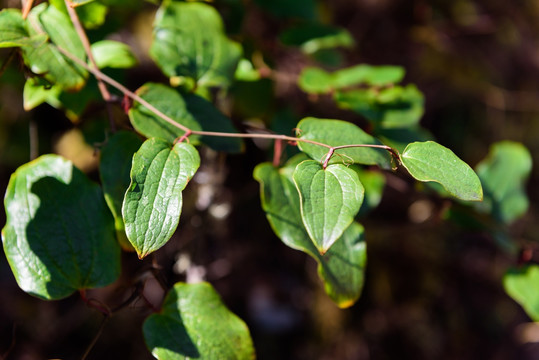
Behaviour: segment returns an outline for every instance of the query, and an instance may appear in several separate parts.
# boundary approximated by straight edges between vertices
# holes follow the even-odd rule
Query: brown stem
[[[90,62],[93,68],[98,69],[96,62],[91,50],[91,46],[89,40],[83,27],[81,23],[77,13],[71,0],[65,0],[66,7],[72,22],[80,40],[82,44]],[[107,88],[106,84],[98,77],[96,77],[97,82],[99,90],[104,100],[109,120],[111,131],[114,132],[116,131],[116,127],[113,116],[112,107],[111,108],[112,97],[110,93]]]
[[[35,0],[27,0],[25,4],[24,5],[22,12],[22,18],[25,19],[26,19],[33,5],[34,1]]]

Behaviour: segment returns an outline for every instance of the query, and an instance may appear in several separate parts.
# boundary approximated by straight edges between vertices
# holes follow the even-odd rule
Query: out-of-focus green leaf
[[[415,179],[426,182],[431,181],[439,183],[452,195],[462,200],[475,201],[481,201],[483,198],[483,192],[480,180],[472,169],[449,149],[433,141],[415,142],[408,145],[400,157],[404,166]]]
[[[87,71],[82,68],[63,56],[59,51],[48,43],[43,43],[39,46],[26,46],[22,47],[25,62],[34,73],[43,75],[50,83],[58,85],[64,89],[73,91],[78,90],[84,86],[88,75]],[[85,60],[85,54],[84,49],[68,17],[54,6],[48,6],[45,2],[33,8],[28,15],[29,33],[31,37],[45,33],[48,35],[51,41],[81,59]]]
[[[344,165],[338,164],[333,164],[324,169],[319,162],[312,160],[306,160],[298,164],[293,174],[293,180],[296,185],[300,196],[301,216],[308,234],[321,254],[325,254],[335,242],[339,239],[358,213],[364,198],[364,189],[355,172]]]
[[[505,275],[503,279],[503,284],[506,292],[510,296],[523,307],[527,314],[535,321],[539,321],[539,293],[538,289],[539,283],[539,266],[534,264],[525,266],[518,269],[510,269]]]
[[[399,83],[404,77],[405,73],[404,68],[397,66],[374,66],[363,64],[358,65],[343,69],[337,71],[333,74],[335,78],[334,83],[335,88],[343,88],[360,84],[363,84],[371,86],[384,86]]]
[[[308,54],[312,54],[323,49],[329,49],[339,47],[343,47],[348,48],[354,46],[354,40],[348,31],[344,29],[328,25],[316,23],[304,23],[291,28],[283,32],[280,37],[281,40],[285,45],[301,47],[304,52]]]
[[[364,186],[365,192],[364,200],[360,209],[359,216],[364,215],[378,206],[382,198],[384,188],[386,183],[385,176],[381,172],[365,169],[362,167],[353,165],[349,167],[356,172],[361,183]]]
[[[255,69],[250,61],[246,59],[241,59],[238,64],[235,74],[235,79],[241,81],[258,81],[261,77],[259,72]]]
[[[206,283],[189,284],[177,283],[167,295],[160,312],[149,316],[144,323],[143,328],[144,337],[148,348],[157,359],[164,360],[217,359],[251,360],[255,359],[255,352],[248,328],[243,321],[230,311],[222,302],[219,296],[210,284]]]
[[[154,83],[148,83],[137,89],[137,94],[156,108],[174,120],[192,130],[202,130],[201,126],[192,116],[188,111],[184,100],[180,94],[175,90],[165,85]],[[185,132],[179,128],[166,122],[141,104],[135,102],[129,112],[129,118],[134,128],[141,134],[148,138],[154,137],[163,139],[171,143],[177,138],[185,134]],[[199,137],[192,134],[189,138],[191,143],[198,144]]]
[[[319,264],[318,269],[319,276],[323,280],[326,292],[338,306],[344,308],[352,305],[359,297],[362,291],[366,261],[366,245],[363,235],[363,227],[357,223],[353,223],[347,228],[342,237],[335,242],[325,255],[321,255],[307,233],[301,218],[299,195],[292,179],[292,174],[297,164],[305,159],[305,154],[299,154],[291,159],[283,168],[278,169],[269,163],[262,163],[255,168],[254,176],[261,186],[261,196],[262,206],[275,233],[287,246],[306,253],[315,259]]]
[[[112,136],[106,143],[101,150],[100,163],[100,175],[105,199],[107,204],[113,215],[115,222],[115,227],[118,241],[120,245],[124,250],[133,251],[133,247],[128,240],[125,233],[125,227],[122,215],[122,206],[125,194],[130,184],[130,173],[133,155],[140,147],[142,142],[135,133],[126,131],[119,131]]]
[[[46,102],[56,108],[61,107],[61,102],[58,100],[62,90],[60,86],[47,84],[38,77],[30,78],[26,80],[23,91],[23,106],[26,111],[30,110],[45,102]]]
[[[182,207],[182,192],[199,167],[200,159],[197,150],[191,145],[183,142],[177,143],[172,147],[169,142],[154,137],[145,141],[138,151],[134,155],[130,173],[131,183],[125,195],[122,210],[127,237],[141,259],[160,248],[170,239],[177,227]]]
[[[0,10],[0,48],[28,46],[39,46],[47,40],[47,35],[37,35],[31,38],[26,24],[19,9],[8,9]]]
[[[94,2],[93,0],[75,1],[71,0],[71,2],[76,11],[80,21],[85,28],[90,29],[94,29],[100,26],[104,23],[105,19],[108,9],[105,5],[99,2]],[[65,0],[49,0],[49,3],[54,6],[59,10],[67,15],[68,15],[66,7]]]
[[[365,89],[342,91],[335,92],[335,99],[339,107],[345,109],[349,109],[365,117],[372,122],[376,127],[387,128],[403,128],[416,126],[424,112],[424,98],[422,93],[413,85],[409,85],[403,88],[397,86],[379,90],[371,89]]]
[[[311,94],[324,94],[329,92],[333,89],[334,83],[334,75],[320,68],[311,67],[307,67],[302,71],[298,80],[298,86],[304,91]]]
[[[525,189],[525,183],[531,172],[532,166],[532,159],[530,154],[526,147],[519,143],[508,141],[502,141],[492,146],[486,159],[479,163],[476,168],[478,176],[481,180],[485,193],[485,198],[483,203],[476,205],[479,210],[490,213],[495,219],[504,223],[510,223],[524,214],[528,210],[529,202]]]
[[[297,132],[298,138],[310,140],[326,144],[332,146],[337,146],[357,144],[383,145],[378,140],[366,133],[354,124],[340,120],[324,119],[319,119],[310,117],[300,121],[297,126]],[[387,150],[374,148],[362,147],[352,147],[352,148],[337,149],[329,162],[330,164],[341,163],[355,163],[369,165],[377,165],[383,168],[387,169],[391,168],[391,157]],[[298,146],[300,150],[308,154],[311,158],[320,162],[324,161],[327,155],[328,151],[326,147],[299,141]]]
[[[131,68],[137,64],[137,60],[128,45],[120,42],[108,40],[103,40],[93,43],[91,46],[91,50],[98,68],[103,68],[107,67],[116,68]]]
[[[103,198],[100,187],[92,182],[69,161],[55,155],[45,155],[20,167],[11,177],[5,197],[5,206],[7,217],[6,225],[2,231],[3,248],[13,273],[21,289],[32,295],[49,300],[67,297],[77,290],[105,286],[115,281],[120,273],[120,252],[114,236],[113,220]]]
[[[150,54],[166,75],[170,77],[190,77],[200,86],[227,86],[233,80],[237,65],[242,55],[242,49],[239,44],[228,39],[224,33],[222,20],[219,14],[212,6],[202,3],[164,2],[156,15],[154,26],[154,35]]]

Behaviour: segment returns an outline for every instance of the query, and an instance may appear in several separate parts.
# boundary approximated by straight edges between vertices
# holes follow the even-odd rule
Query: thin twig
[[[98,331],[87,348],[85,352],[81,358],[81,360],[85,360],[91,351],[102,334],[104,330],[106,324],[110,318],[109,316],[104,316],[103,320]]]
[[[26,19],[29,13],[32,8],[34,1],[35,0],[27,0],[25,4],[24,5],[22,12],[22,18],[25,19]]]
[[[90,43],[85,31],[80,21],[80,20],[71,0],[65,0],[66,7],[69,15],[79,38],[89,59],[90,63],[93,68],[98,69],[98,67],[92,52]],[[109,120],[110,126],[110,130],[115,133],[116,129],[116,126],[114,121],[112,108],[111,105],[112,98],[110,93],[107,88],[106,84],[98,77],[96,77],[97,82],[99,90],[104,100]]]

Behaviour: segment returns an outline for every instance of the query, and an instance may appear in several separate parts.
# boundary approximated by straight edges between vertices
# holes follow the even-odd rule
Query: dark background
[[[341,311],[326,297],[312,258],[286,247],[275,237],[260,206],[258,184],[251,178],[254,165],[272,158],[270,152],[248,141],[244,155],[225,155],[203,150],[201,173],[206,175],[188,186],[179,229],[170,242],[153,257],[142,262],[129,252],[123,255],[124,272],[119,282],[88,294],[113,306],[126,298],[136,281],[147,278],[144,296],[157,307],[164,293],[148,273],[152,263],[159,265],[168,286],[189,276],[204,272],[231,310],[247,321],[260,359],[539,359],[539,328],[504,291],[500,281],[507,268],[518,263],[518,256],[500,248],[488,231],[474,231],[441,219],[449,201],[421,191],[402,173],[387,173],[387,185],[380,206],[361,222],[365,225],[368,248],[368,263],[363,295],[353,307]],[[425,116],[420,123],[472,167],[485,156],[491,143],[508,139],[524,143],[535,158],[539,144],[539,1],[456,1],[338,0],[319,2],[320,18],[348,29],[356,41],[355,49],[342,51],[343,66],[360,63],[402,65],[407,71],[405,83],[414,83],[425,94]],[[269,123],[275,114],[288,109],[294,124],[305,115],[363,122],[359,116],[336,108],[327,98],[311,99],[293,84],[302,67],[316,63],[297,49],[283,46],[276,36],[294,20],[279,18],[248,1],[244,13],[231,0],[217,2],[231,36],[249,47],[262,50],[266,62],[284,76],[273,82],[264,80],[256,85],[238,84],[231,91],[238,101],[224,100],[237,126],[242,129],[249,118]],[[61,301],[45,302],[20,291],[2,253],[0,260],[0,354],[9,359],[80,358],[100,327],[102,316],[74,295]],[[23,71],[15,60],[0,77],[0,190],[4,193],[11,173],[30,158],[29,128],[37,128],[40,154],[57,151],[73,159],[97,180],[92,145],[104,138],[95,125],[104,110],[97,104],[76,124],[66,118],[62,113],[45,105],[26,113],[22,110]],[[87,359],[152,359],[142,339],[141,323],[152,310],[140,299],[111,317]],[[139,55],[140,66],[119,77],[132,90],[146,81],[167,81],[144,54],[154,8],[146,4],[140,13],[117,8],[108,18],[113,36],[132,45]],[[506,231],[520,249],[536,247],[539,231],[537,220],[538,173],[534,170],[527,186],[531,204],[528,213]],[[417,223],[409,216],[411,207],[419,201],[431,211],[427,220]],[[87,143],[62,135],[79,129]],[[209,204],[200,205],[201,194],[212,195]],[[17,7],[19,2],[2,1],[2,6]],[[5,213],[1,210],[0,225],[5,224]],[[58,146],[61,139],[68,142],[64,149]],[[10,52],[2,50],[0,60]]]

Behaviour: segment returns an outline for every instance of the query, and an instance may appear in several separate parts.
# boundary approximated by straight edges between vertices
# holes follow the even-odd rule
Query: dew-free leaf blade
[[[107,40],[104,40],[93,43],[91,46],[91,50],[98,68],[103,68],[107,67],[114,68],[131,68],[137,64],[137,60],[133,53],[128,45],[117,41]]]
[[[481,201],[483,198],[483,192],[480,180],[472,169],[449,149],[433,141],[415,142],[408,145],[401,156],[402,164],[414,178],[420,181],[427,182],[431,181],[439,183],[452,195],[462,200],[475,201]]]
[[[143,331],[146,345],[155,357],[161,360],[218,359],[251,360],[255,358],[254,347],[247,327],[244,322],[227,308],[211,285],[207,283],[199,283],[193,284],[177,283],[167,295],[160,312],[149,316],[143,324]]]
[[[382,145],[379,141],[355,125],[346,121],[326,119],[321,119],[309,117],[300,121],[297,126],[297,138],[315,141],[332,146],[350,145],[355,144]],[[391,157],[387,150],[374,148],[361,147],[337,149],[328,164],[345,163],[355,163],[369,165],[377,165],[383,168],[391,168]],[[308,154],[311,158],[320,162],[324,161],[328,151],[326,147],[299,141],[298,144],[300,150]]]
[[[339,307],[346,307],[352,305],[360,296],[363,285],[366,260],[366,245],[363,235],[363,226],[353,222],[346,230],[341,238],[336,241],[326,254],[321,255],[310,238],[303,224],[301,217],[299,194],[292,179],[292,174],[297,164],[296,158],[304,160],[305,155],[301,154],[291,159],[283,168],[278,169],[269,163],[262,163],[255,168],[254,176],[261,186],[261,202],[269,222],[276,235],[289,247],[306,253],[318,262],[318,273],[324,284],[326,292]]]
[[[133,251],[134,249],[126,237],[124,221],[122,215],[122,207],[124,196],[130,184],[130,173],[133,155],[140,147],[142,142],[135,133],[126,131],[119,131],[112,136],[103,147],[101,151],[100,162],[100,175],[105,199],[113,215],[115,222],[115,227],[119,243],[123,249]]]
[[[115,281],[120,273],[120,251],[114,235],[113,219],[105,203],[100,187],[91,181],[69,161],[55,155],[45,155],[20,167],[11,177],[5,197],[5,205],[7,221],[2,233],[4,251],[18,284],[25,292],[44,299],[60,299],[70,295],[77,290],[105,286]]]
[[[301,216],[307,232],[320,253],[324,254],[343,233],[352,222],[360,208],[364,197],[364,189],[355,172],[344,165],[337,164],[329,165],[325,170],[319,162],[312,160],[306,160],[299,164],[292,175],[300,196]]]
[[[127,237],[141,259],[160,248],[170,239],[177,227],[182,207],[182,191],[198,169],[200,160],[197,150],[191,145],[186,143],[177,143],[172,147],[168,142],[161,139],[152,138],[145,141],[138,151],[134,155],[130,174],[131,182],[125,195],[122,210]]]
[[[164,85],[155,83],[147,83],[137,90],[137,94],[163,113],[182,125],[187,127],[192,130],[201,130],[201,127],[188,111],[183,97],[174,89]],[[134,128],[141,134],[148,138],[154,137],[163,139],[171,143],[177,138],[186,133],[183,130],[167,122],[140,103],[136,102],[129,111],[129,118]],[[193,135],[189,137],[191,143],[198,144],[198,136]]]
[[[532,159],[531,155],[526,147],[519,143],[508,141],[502,141],[492,146],[487,157],[477,165],[476,169],[483,186],[485,194],[485,198],[483,202],[475,206],[483,212],[489,212],[498,221],[506,223],[510,223],[524,214],[528,210],[529,202],[525,189],[525,183],[531,172],[532,168]]]
[[[226,86],[233,80],[235,71],[242,54],[241,46],[237,43],[230,40],[225,36],[222,20],[219,14],[212,6],[202,3],[165,2],[157,12],[154,24],[154,35],[150,54],[166,75],[170,77],[186,77],[191,78],[200,86]]]
[[[27,28],[27,24],[23,18],[20,10],[7,8],[0,11],[0,48],[9,47],[18,47],[26,45],[33,45],[35,39],[31,39]],[[43,43],[46,39],[46,35],[42,40]]]
[[[539,294],[538,290],[539,278],[539,266],[534,264],[530,264],[517,269],[511,269],[504,275],[503,284],[506,292],[510,296],[523,307],[527,314],[535,321],[539,321]]]

